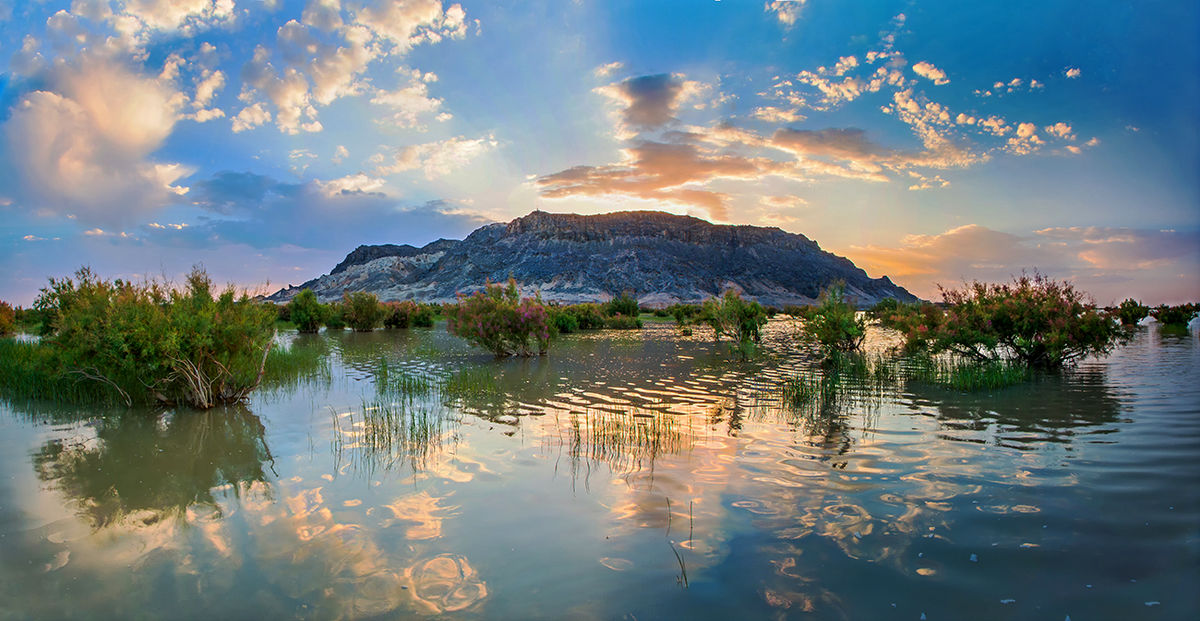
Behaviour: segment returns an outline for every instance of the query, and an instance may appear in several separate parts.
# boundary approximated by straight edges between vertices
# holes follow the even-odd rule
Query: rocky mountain
[[[567,303],[604,300],[625,290],[633,291],[643,305],[663,306],[678,302],[696,303],[732,288],[767,305],[810,304],[828,284],[841,279],[860,305],[868,305],[886,297],[915,302],[914,296],[885,277],[873,279],[849,260],[822,250],[814,240],[773,227],[716,225],[699,219],[659,212],[622,212],[590,216],[536,212],[510,222],[485,225],[461,241],[441,239],[420,248],[408,245],[359,246],[325,276],[276,292],[267,299],[284,303],[304,288],[312,289],[324,302],[341,298],[344,292],[368,291],[385,300],[453,301],[458,293],[472,293],[488,281],[501,282],[513,276],[528,294],[539,290],[544,300]]]

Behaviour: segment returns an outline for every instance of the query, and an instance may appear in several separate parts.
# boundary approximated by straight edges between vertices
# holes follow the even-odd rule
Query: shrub
[[[572,315],[576,320],[581,330],[589,330],[600,329],[604,327],[605,321],[603,313],[600,305],[593,303],[582,303],[565,307],[565,311]]]
[[[1160,305],[1153,310],[1151,314],[1160,325],[1161,323],[1161,329],[1167,332],[1179,333],[1186,332],[1188,323],[1196,313],[1195,306],[1186,304],[1177,306]]]
[[[304,289],[287,304],[290,319],[297,327],[299,333],[317,333],[324,322],[328,312],[325,306],[320,303],[315,293],[308,289]]]
[[[368,332],[374,330],[383,320],[385,313],[384,307],[380,304],[376,295],[364,292],[356,292],[352,293],[346,292],[343,297],[343,306],[345,310],[345,321],[354,330],[360,332]]]
[[[515,280],[510,279],[506,285],[487,283],[483,289],[470,296],[459,295],[458,304],[444,308],[448,318],[447,327],[448,331],[490,351],[498,357],[514,355],[529,356],[535,354],[544,355],[547,351],[552,334],[547,307],[539,298],[520,298]]]
[[[881,321],[886,317],[900,310],[902,303],[895,298],[890,297],[886,297],[881,299],[867,311],[867,315],[873,319]]]
[[[1150,309],[1134,299],[1130,298],[1120,303],[1116,308],[1114,314],[1123,326],[1133,326],[1135,325],[1150,314]]]
[[[629,316],[621,314],[617,314],[604,319],[604,328],[609,329],[641,329],[643,326],[641,319],[635,316]]]
[[[393,302],[384,303],[385,314],[383,324],[385,328],[394,329],[402,329],[410,327],[432,327],[434,323],[434,306],[425,304],[421,304],[411,301]]]
[[[681,304],[677,303],[667,308],[667,310],[675,319],[680,326],[684,326],[700,314],[701,307],[697,305],[685,304]]]
[[[989,284],[976,281],[960,290],[941,289],[944,302],[948,308],[945,312],[913,315],[907,325],[907,335],[912,347],[927,349],[934,353],[948,351],[980,361],[998,360],[1012,358],[1030,367],[1057,369],[1088,355],[1108,353],[1121,334],[1115,322],[1101,312],[1068,282],[1051,280],[1036,272],[1032,277],[1023,275],[1006,284]]]
[[[416,312],[411,316],[410,320],[413,327],[433,327],[435,322],[435,314],[440,313],[440,307],[430,304],[418,303]]]
[[[551,313],[551,322],[556,332],[563,334],[569,334],[578,331],[580,328],[579,321],[576,315],[563,308],[554,308]]]
[[[603,315],[611,317],[617,315],[623,315],[631,317],[636,317],[639,313],[639,309],[637,301],[631,291],[626,290],[619,296],[613,298],[603,305]]]
[[[748,302],[742,299],[739,293],[733,290],[727,290],[721,298],[711,298],[705,301],[701,308],[700,319],[712,327],[718,340],[723,336],[728,336],[735,341],[735,345],[743,358],[747,357],[752,352],[754,344],[759,342],[761,328],[767,321],[765,310],[756,300]]]
[[[214,297],[210,277],[197,267],[188,275],[184,289],[171,289],[159,283],[136,285],[118,280],[105,282],[85,267],[77,272],[74,279],[50,280],[35,305],[50,317],[50,333],[30,356],[34,370],[29,377],[30,383],[63,383],[66,376],[115,393],[127,404],[149,399],[168,404],[185,404],[204,409],[241,400],[260,384],[273,340],[275,312],[245,295],[237,296],[231,286]],[[26,387],[26,393],[37,393],[37,386]]]
[[[663,308],[653,310],[653,315],[658,318],[665,318],[672,317],[670,313],[667,309]]]
[[[345,305],[341,302],[332,302],[325,306],[325,311],[324,322],[327,329],[338,331],[344,330],[347,326],[346,309]]]
[[[10,334],[14,331],[16,324],[16,314],[10,305],[0,300],[0,336],[4,336]]]
[[[818,304],[804,311],[804,321],[801,325],[802,337],[817,342],[826,357],[839,353],[858,350],[865,336],[865,320],[857,315],[856,307],[846,300],[844,282],[839,281],[830,285],[820,294]]]

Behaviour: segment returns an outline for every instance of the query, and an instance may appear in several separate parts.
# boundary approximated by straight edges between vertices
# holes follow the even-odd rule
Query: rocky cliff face
[[[535,212],[511,222],[482,226],[462,241],[439,240],[421,248],[405,245],[359,246],[327,275],[275,293],[267,299],[284,303],[301,290],[309,287],[324,301],[340,298],[344,292],[365,291],[376,293],[383,300],[453,301],[457,293],[472,293],[489,280],[499,282],[514,277],[526,292],[540,291],[544,300],[568,303],[603,300],[630,289],[643,304],[655,306],[681,302],[696,303],[732,288],[767,305],[810,304],[827,285],[841,279],[861,306],[889,297],[911,302],[917,298],[885,277],[873,279],[849,260],[821,250],[818,244],[804,236],[766,227],[716,225],[695,218],[656,212],[624,212],[589,216]]]

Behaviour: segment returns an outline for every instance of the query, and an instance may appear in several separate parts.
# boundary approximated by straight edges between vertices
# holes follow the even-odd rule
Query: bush
[[[368,332],[374,330],[384,320],[385,308],[380,304],[376,295],[364,292],[356,292],[352,293],[346,292],[343,297],[343,306],[345,310],[345,322],[354,330],[360,332]]]
[[[658,318],[666,318],[671,317],[670,312],[664,308],[663,308],[653,310],[653,315]]]
[[[426,304],[421,304],[411,301],[383,303],[385,313],[383,324],[385,328],[394,329],[402,329],[410,327],[432,327],[434,323],[434,307]]]
[[[676,303],[666,309],[681,327],[689,323],[700,314],[701,307],[697,305],[685,304]]]
[[[934,353],[949,351],[978,361],[990,361],[1012,358],[1030,367],[1057,369],[1088,355],[1108,353],[1120,337],[1120,330],[1114,321],[1102,313],[1068,282],[1051,280],[1036,272],[1032,277],[1024,275],[1004,284],[971,283],[960,290],[941,289],[946,312],[916,314],[909,317],[906,334],[911,347],[928,350]]]
[[[51,280],[35,304],[50,317],[49,333],[31,356],[30,362],[35,368],[27,381],[35,383],[62,383],[65,378],[92,383],[95,388],[117,394],[124,403],[155,400],[166,404],[185,404],[204,409],[241,400],[260,384],[273,340],[275,312],[228,287],[214,298],[208,274],[197,268],[188,275],[184,289],[172,289],[157,283],[136,285],[118,280],[105,282],[83,267],[73,279]],[[37,386],[26,387],[26,393],[37,393]]]
[[[1150,309],[1130,297],[1119,304],[1115,310],[1114,314],[1119,321],[1124,326],[1133,326],[1135,325],[1150,314]]]
[[[576,332],[581,328],[577,316],[562,308],[556,308],[551,311],[551,322],[556,332],[563,334],[568,334]]]
[[[841,353],[858,350],[865,336],[866,331],[865,320],[857,315],[856,307],[845,299],[845,283],[840,281],[830,285],[820,294],[818,304],[804,311],[804,320],[801,325],[802,337],[817,343],[826,357]]]
[[[748,357],[755,344],[759,342],[761,328],[767,321],[765,310],[757,301],[746,302],[735,290],[727,290],[721,298],[711,298],[705,301],[701,308],[700,319],[712,327],[718,340],[723,336],[728,336],[734,340],[739,352],[743,358]]]
[[[315,293],[308,289],[304,289],[287,304],[290,319],[297,327],[299,333],[316,333],[324,323],[328,312],[327,308],[320,303]]]
[[[636,317],[639,313],[639,309],[637,301],[632,292],[627,290],[621,293],[621,295],[613,298],[603,305],[603,315],[610,317],[617,315],[622,315],[630,317]]]
[[[16,322],[16,314],[10,305],[0,300],[0,336],[4,336],[10,334],[15,330]]]
[[[328,330],[341,331],[347,327],[346,308],[342,302],[332,302],[325,306],[325,312],[324,321],[325,325]]]
[[[609,329],[641,329],[643,326],[641,319],[635,316],[628,316],[621,314],[617,314],[604,319],[604,328]]]
[[[881,299],[867,311],[867,315],[871,318],[882,322],[884,318],[895,313],[901,309],[902,303],[895,298],[890,297],[886,297]]]
[[[445,307],[448,320],[447,327],[448,331],[490,351],[498,357],[514,355],[526,356],[546,354],[552,335],[549,311],[539,298],[520,298],[515,280],[510,279],[506,285],[487,283],[483,290],[469,296],[460,295],[457,305]]]

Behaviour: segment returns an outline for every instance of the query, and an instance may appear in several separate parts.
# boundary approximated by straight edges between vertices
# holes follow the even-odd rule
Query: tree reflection
[[[146,521],[182,516],[190,505],[201,504],[220,510],[213,490],[226,485],[238,496],[253,483],[267,481],[266,465],[274,462],[265,440],[265,429],[259,418],[241,405],[200,412],[185,412],[155,416],[134,412],[98,421],[95,438],[85,440],[51,439],[32,458],[37,475],[74,500],[82,514],[98,529],[135,512],[150,512]]]

